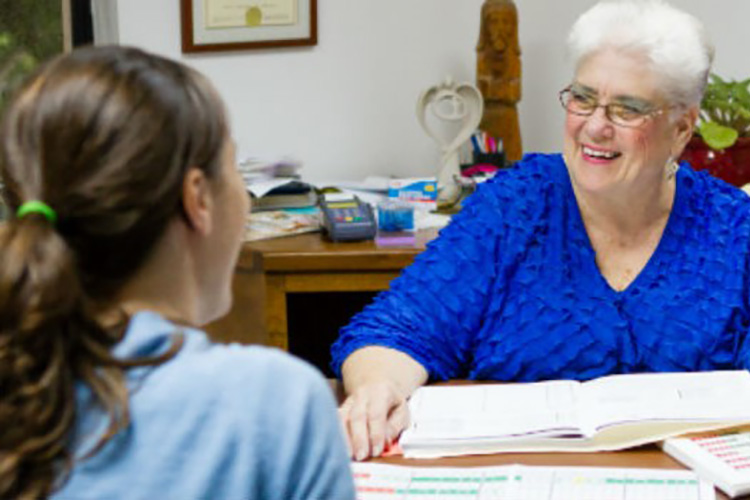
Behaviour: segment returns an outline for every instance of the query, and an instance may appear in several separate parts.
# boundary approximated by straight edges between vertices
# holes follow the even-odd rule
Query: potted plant
[[[696,130],[696,134],[690,141],[681,159],[687,160],[695,169],[706,169],[713,175],[737,186],[742,186],[750,182],[750,79],[741,81],[725,80],[717,75],[711,74],[701,106],[700,120]]]

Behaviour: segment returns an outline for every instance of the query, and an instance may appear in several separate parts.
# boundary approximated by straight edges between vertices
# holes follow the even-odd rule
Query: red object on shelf
[[[740,187],[750,182],[750,138],[739,138],[732,147],[724,150],[713,150],[706,145],[702,138],[694,135],[687,145],[680,159],[688,162],[696,170],[707,170],[716,177],[736,186]]]

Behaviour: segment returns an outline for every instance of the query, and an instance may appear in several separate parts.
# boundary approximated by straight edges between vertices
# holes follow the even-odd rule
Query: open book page
[[[623,449],[690,432],[719,429],[750,422],[750,374],[744,371],[674,374],[616,375],[589,382],[559,381],[522,384],[455,386],[429,386],[418,389],[410,400],[411,422],[398,441],[406,457],[423,458],[505,452],[538,452],[561,451],[586,452]]]
[[[357,462],[352,464],[358,500],[415,499],[419,498],[480,500],[487,499],[546,500],[555,499],[592,499],[629,500],[648,499],[671,500],[715,500],[714,488],[709,482],[701,481],[693,472],[684,470],[581,467],[541,467],[514,465],[487,467],[413,467],[390,465],[367,462]]]
[[[745,371],[718,371],[714,372],[640,374],[608,376],[582,383],[580,396],[582,425],[588,436],[608,427],[636,422],[660,421],[685,422],[739,419],[746,419],[750,413],[750,375]]]
[[[536,435],[581,434],[575,411],[580,383],[575,381],[553,381],[540,383],[496,385],[434,386],[419,388],[410,400],[411,424],[402,436],[402,444],[414,438],[426,437],[433,439],[459,439],[504,436],[509,438]]]

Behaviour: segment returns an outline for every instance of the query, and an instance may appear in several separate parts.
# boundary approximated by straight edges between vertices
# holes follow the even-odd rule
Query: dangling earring
[[[666,168],[666,173],[667,179],[672,179],[676,174],[679,169],[679,165],[674,159],[670,158],[667,163]]]

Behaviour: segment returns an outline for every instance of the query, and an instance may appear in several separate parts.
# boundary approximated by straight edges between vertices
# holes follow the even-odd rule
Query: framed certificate
[[[181,0],[182,53],[189,53],[257,49],[279,47],[316,45],[317,41],[317,0]]]

